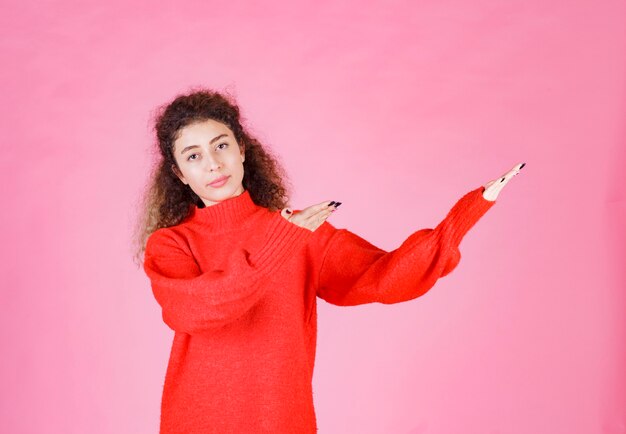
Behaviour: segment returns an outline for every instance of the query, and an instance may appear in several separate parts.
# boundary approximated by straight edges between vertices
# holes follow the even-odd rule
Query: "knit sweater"
[[[312,383],[317,337],[317,297],[335,305],[348,306],[374,302],[389,304],[412,300],[426,293],[439,279],[452,271],[460,261],[459,244],[466,233],[495,202],[484,199],[482,186],[464,194],[436,227],[415,231],[395,250],[385,251],[346,229],[338,229],[327,220],[313,232],[290,222],[275,211],[256,205],[247,190],[240,195],[204,208],[192,207],[188,216],[178,225],[156,230],[147,240],[144,269],[150,280],[152,292],[161,309],[163,321],[174,333],[161,399],[160,433],[300,433],[317,433],[317,425],[313,402]]]

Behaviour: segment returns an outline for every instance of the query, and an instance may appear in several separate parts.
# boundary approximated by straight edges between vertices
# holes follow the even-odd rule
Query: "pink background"
[[[146,276],[132,264],[130,238],[138,200],[150,164],[151,110],[194,85],[233,91],[254,133],[281,157],[295,187],[291,206],[301,208],[327,199],[344,202],[331,221],[390,251],[417,229],[435,226],[464,193],[504,173],[519,161],[528,163],[461,243],[462,259],[457,269],[421,298],[401,304],[338,307],[319,300],[319,331],[314,394],[320,433],[488,434],[555,433],[626,433],[625,177],[626,4],[622,1],[514,1],[344,2],[153,2],[5,1],[0,16],[2,68],[2,172],[3,179],[1,316],[2,343],[0,431],[4,433],[157,433],[162,385],[173,332],[163,323]]]

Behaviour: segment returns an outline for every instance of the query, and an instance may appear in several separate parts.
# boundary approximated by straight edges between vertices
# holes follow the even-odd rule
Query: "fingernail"
[[[506,179],[504,177],[503,177],[500,182],[502,182]]]
[[[342,204],[342,203],[343,202],[338,202],[334,205],[336,209],[338,207]]]
[[[292,211],[288,209],[285,211],[289,214],[293,213],[292,212]]]
[[[333,205],[335,202],[336,201],[332,201],[327,205],[329,206]]]
[[[524,163],[520,166],[520,170],[524,167],[526,163]]]

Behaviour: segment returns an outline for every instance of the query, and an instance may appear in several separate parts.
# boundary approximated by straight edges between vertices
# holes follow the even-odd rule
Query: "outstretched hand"
[[[482,186],[486,188],[483,192],[483,197],[490,201],[495,201],[497,198],[500,192],[508,183],[513,177],[519,173],[526,163],[521,163],[516,165],[509,171],[498,178],[490,181]]]
[[[328,201],[323,202],[295,212],[290,208],[286,208],[282,209],[281,214],[287,220],[297,225],[308,229],[314,231],[332,214],[342,202]]]

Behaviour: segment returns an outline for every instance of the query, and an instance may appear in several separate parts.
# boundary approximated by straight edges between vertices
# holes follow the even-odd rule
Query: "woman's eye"
[[[200,155],[196,153],[195,154],[191,154],[187,159],[187,161],[195,161],[197,158],[192,159],[193,156]],[[224,142],[217,145],[218,148],[223,145],[226,147],[228,146],[228,143]],[[219,149],[223,149],[225,148],[221,148]]]

